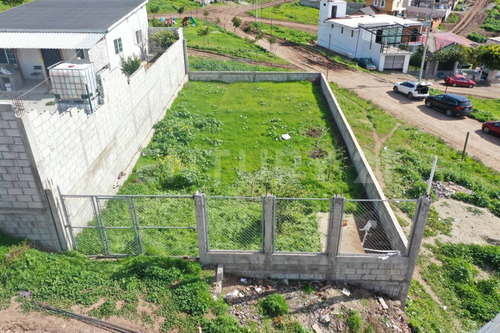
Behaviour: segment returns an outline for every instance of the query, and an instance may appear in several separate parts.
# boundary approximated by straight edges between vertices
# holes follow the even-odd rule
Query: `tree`
[[[217,17],[216,22],[217,25],[220,25],[221,23],[221,21],[219,17]]]
[[[182,14],[183,13],[185,9],[183,5],[182,7],[179,8],[177,12],[180,14]]]
[[[205,46],[205,36],[206,38],[209,34],[209,27],[207,26],[203,28],[200,28],[197,33],[199,35],[197,36],[203,37],[203,43]]]
[[[235,16],[236,17],[233,17],[231,21],[232,21],[234,28],[235,31],[236,29],[236,28],[240,27],[242,22],[241,19]]]
[[[206,9],[205,9],[203,14],[205,18],[206,19],[209,15],[209,11]]]
[[[23,0],[2,0],[2,4],[3,3],[6,5],[13,7],[19,5],[20,5],[25,1]]]
[[[487,45],[483,45],[477,48],[477,58],[478,62],[486,67],[491,70],[500,70],[500,44],[489,44]]]
[[[454,63],[458,62],[463,64],[463,63],[467,62],[467,48],[461,45],[456,45],[454,48],[450,49],[442,49],[436,52],[434,55],[435,60],[441,63]]]
[[[160,9],[158,4],[151,4],[149,8],[149,12],[153,14],[154,14],[158,13],[159,9]]]
[[[423,53],[424,46],[422,45],[420,45],[414,54],[411,56],[409,64],[415,67],[420,67]],[[429,61],[429,54],[427,51],[426,55],[425,62]]]
[[[122,56],[121,58],[121,69],[124,74],[128,77],[129,77],[138,70],[141,64],[141,59],[135,55],[131,56],[133,57],[129,57],[125,60]]]
[[[156,46],[161,48],[166,49],[171,46],[174,42],[178,40],[178,36],[175,35],[173,31],[169,30],[164,30],[151,34],[150,39]]]

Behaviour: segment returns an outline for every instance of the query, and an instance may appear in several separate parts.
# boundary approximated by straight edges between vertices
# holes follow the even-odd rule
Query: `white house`
[[[45,80],[49,74],[48,67],[61,62],[91,63],[96,73],[103,68],[113,69],[120,66],[120,58],[135,55],[144,58],[148,51],[148,25],[146,7],[147,0],[36,0],[0,13],[0,66],[4,71],[0,76],[0,90],[8,88],[19,91],[23,86],[33,86],[33,80]]]
[[[407,73],[409,61],[414,49],[423,42],[421,40],[423,23],[396,16],[383,14],[373,15],[358,15],[346,16],[346,1],[321,1],[320,8],[318,31],[318,45],[329,49],[350,58],[371,58],[380,72],[385,69],[400,70]]]

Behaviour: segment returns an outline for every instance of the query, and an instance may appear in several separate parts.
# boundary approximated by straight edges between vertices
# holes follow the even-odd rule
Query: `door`
[[[386,56],[385,59],[384,65],[384,69],[402,70],[403,69],[404,61],[404,56]]]
[[[41,49],[42,57],[47,73],[47,77],[49,74],[48,68],[53,65],[61,61],[62,61],[61,54],[60,56],[60,51],[57,49]]]
[[[492,128],[492,132],[498,135],[500,135],[500,122],[496,122]]]
[[[329,18],[336,18],[337,16],[337,6],[333,6],[331,9],[331,17]]]

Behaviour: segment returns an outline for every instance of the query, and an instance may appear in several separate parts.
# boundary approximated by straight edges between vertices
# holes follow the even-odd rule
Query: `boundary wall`
[[[61,250],[71,248],[70,239],[65,233],[62,220],[63,216],[59,199],[58,190],[64,193],[99,193],[112,194],[119,183],[119,179],[124,180],[127,168],[134,164],[141,147],[150,141],[153,125],[163,118],[168,108],[187,81],[186,46],[180,31],[180,39],[168,49],[147,69],[143,66],[128,78],[117,68],[112,70],[106,69],[98,73],[103,88],[102,105],[89,115],[82,110],[72,109],[61,113],[42,109],[16,113],[11,104],[0,104],[0,143],[0,151],[2,155],[0,193],[0,229],[13,236],[29,238],[50,249]],[[83,224],[91,212],[80,211],[76,208]],[[75,203],[83,208],[83,202]]]
[[[304,80],[315,81],[319,84],[326,102],[344,142],[351,160],[358,174],[357,182],[361,183],[364,187],[368,199],[375,199],[382,200],[386,199],[366,158],[332,91],[325,77],[320,73],[267,72],[189,72],[189,79],[195,81],[217,81],[226,83],[237,82],[257,82],[261,81],[282,82]],[[408,242],[392,210],[387,202],[382,201],[377,203],[375,208],[377,212],[381,217],[381,221],[385,222],[383,226],[393,249],[405,254],[408,249]]]

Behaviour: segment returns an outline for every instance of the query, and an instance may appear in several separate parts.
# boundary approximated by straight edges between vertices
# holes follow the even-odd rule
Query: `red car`
[[[472,88],[476,85],[475,81],[472,80],[462,75],[460,75],[454,74],[450,76],[446,76],[444,79],[445,83],[452,86],[459,86]]]
[[[482,129],[484,133],[489,134],[495,134],[499,136],[500,136],[500,121],[487,121],[482,125]]]

